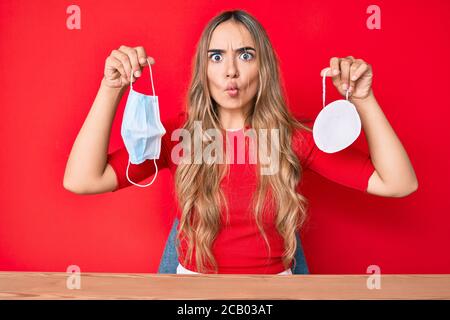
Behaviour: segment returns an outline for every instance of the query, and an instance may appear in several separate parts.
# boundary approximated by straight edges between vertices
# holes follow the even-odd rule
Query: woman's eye
[[[221,58],[220,54],[216,53],[215,53],[211,55],[210,54],[210,59],[212,59],[214,61],[220,61],[220,59],[216,59],[215,57],[217,56]]]
[[[243,59],[245,60],[251,60],[253,58],[253,54],[252,54],[248,52],[243,52],[241,56],[245,56],[248,57]]]
[[[220,53],[214,53],[209,56],[209,58],[214,62],[218,62],[222,60],[222,55],[221,57]],[[250,60],[254,57],[252,53],[246,52],[245,52],[240,55],[246,61]]]

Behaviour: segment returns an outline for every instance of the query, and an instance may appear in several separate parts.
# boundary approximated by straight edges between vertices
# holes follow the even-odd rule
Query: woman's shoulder
[[[292,135],[293,143],[300,144],[304,142],[310,143],[312,139],[312,130],[314,122],[313,120],[309,118],[305,118],[297,115],[294,115],[295,123],[292,128]]]
[[[296,125],[292,130],[292,139],[291,143],[293,151],[298,157],[304,166],[305,165],[315,147],[315,143],[313,137],[312,129],[313,125],[313,121],[308,119],[304,120],[297,119],[299,125]]]
[[[176,129],[184,127],[183,126],[188,119],[188,115],[186,111],[180,111],[175,114],[161,120],[162,123],[167,132],[171,132]]]

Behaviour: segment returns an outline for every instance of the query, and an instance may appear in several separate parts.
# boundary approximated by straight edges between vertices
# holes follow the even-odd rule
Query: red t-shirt
[[[257,181],[255,166],[246,155],[246,163],[230,163],[229,173],[221,182],[221,187],[226,197],[229,210],[229,219],[227,225],[225,211],[222,212],[222,226],[213,244],[213,252],[219,267],[219,273],[226,274],[274,274],[282,272],[285,268],[282,263],[282,254],[284,250],[283,239],[276,229],[274,219],[274,210],[263,215],[264,229],[271,248],[271,255],[269,256],[266,244],[254,220],[252,210],[248,207],[251,202],[252,196],[256,189]],[[375,169],[368,155],[351,146],[337,153],[327,154],[318,149],[313,140],[312,133],[305,130],[298,130],[293,134],[292,147],[304,170],[312,170],[330,180],[345,186],[361,191],[366,192],[369,179]],[[186,114],[182,112],[175,117],[162,122],[167,132],[162,138],[160,158],[156,160],[158,171],[168,167],[173,177],[177,166],[171,159],[171,150],[179,141],[171,141],[171,132],[177,128],[181,128],[186,118]],[[118,185],[115,191],[133,185],[126,179],[126,170],[129,158],[126,148],[122,147],[108,155],[108,162],[116,173]],[[140,183],[155,173],[155,168],[153,160],[147,160],[138,165],[130,164],[129,177],[134,183]],[[183,259],[187,249],[187,242],[183,241],[180,244],[181,253],[179,259],[184,267],[192,271],[198,272],[195,263],[195,248],[192,264],[183,264]],[[243,130],[236,131],[227,131],[227,135],[243,135]],[[180,219],[180,211],[177,204],[177,215]]]

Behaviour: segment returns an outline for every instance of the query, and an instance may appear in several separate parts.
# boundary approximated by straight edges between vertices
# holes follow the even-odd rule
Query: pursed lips
[[[236,86],[238,85],[233,84],[229,84],[227,87],[227,89],[225,91],[228,95],[232,97],[236,97],[238,95],[239,91],[238,87]]]

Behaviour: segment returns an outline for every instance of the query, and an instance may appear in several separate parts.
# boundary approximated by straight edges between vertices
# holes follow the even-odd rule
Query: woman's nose
[[[231,59],[228,63],[226,73],[227,73],[227,77],[237,77],[239,73],[234,61]]]

